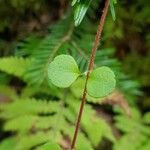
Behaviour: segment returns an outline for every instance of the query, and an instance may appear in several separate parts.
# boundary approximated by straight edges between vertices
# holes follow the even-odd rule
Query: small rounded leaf
[[[108,67],[102,66],[104,67],[100,67],[92,71],[89,78],[87,85],[87,91],[90,96],[98,98],[99,97],[104,97],[111,93],[115,88],[116,82],[114,72]]]
[[[49,79],[55,86],[63,88],[68,87],[75,81],[80,74],[80,72],[76,63],[74,59],[74,58],[69,55],[63,55],[65,54],[61,55],[60,55],[56,57],[55,58],[49,65],[48,70],[48,77]]]

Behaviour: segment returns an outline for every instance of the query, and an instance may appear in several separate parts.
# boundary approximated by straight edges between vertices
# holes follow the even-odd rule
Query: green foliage
[[[121,47],[129,46],[130,50],[136,52],[140,49],[144,48],[145,50],[144,45],[149,45],[149,41],[150,40],[146,40],[149,36],[148,32],[143,32],[146,30],[148,30],[147,26],[150,22],[149,13],[149,9],[147,5],[147,0],[142,0],[144,1],[137,0],[135,4],[135,0],[131,3],[127,3],[122,1],[118,1],[117,6],[115,9],[115,11],[117,15],[117,18],[114,23],[114,21],[112,21],[112,18],[109,14],[108,16],[105,23],[104,29],[104,33],[105,33],[103,38],[107,39],[108,43],[113,45],[116,46],[115,43],[121,43]],[[133,44],[134,42],[134,40],[132,41],[132,47],[130,47],[131,46],[129,42],[126,41],[126,38],[130,40],[131,39],[135,39],[135,36],[137,41],[139,36],[140,38],[140,36],[144,39],[144,43],[140,43],[143,45],[140,48],[138,44]],[[145,49],[149,49],[149,46],[148,47]],[[131,65],[125,65],[128,66],[133,66]],[[141,33],[145,33],[143,34],[141,35]],[[134,59],[133,55],[132,58]],[[142,23],[145,22],[144,24]],[[114,0],[110,0],[112,1]]]
[[[62,87],[69,87],[77,78],[80,74],[80,72],[76,63],[74,59],[69,55],[60,55],[56,57],[55,57],[54,61],[50,63],[48,70],[48,76],[50,80],[55,86]],[[87,90],[88,94],[94,97],[104,97],[111,93],[115,88],[116,81],[115,78],[114,72],[108,67],[103,66],[92,71],[88,81],[87,88]]]
[[[16,53],[15,55],[19,57],[22,57],[20,56],[24,57],[27,56],[25,57],[32,55],[30,54],[34,54],[37,49],[36,49],[38,44],[40,43],[42,39],[41,38],[43,37],[38,37],[35,35],[30,35],[30,36],[24,39],[23,41],[18,43],[17,46],[16,50],[15,54]]]
[[[73,28],[72,24],[70,24],[70,18],[66,18],[68,19],[63,19],[62,21],[58,22],[59,23],[50,29],[52,30],[51,34],[40,40],[34,47],[30,49],[30,54],[32,53],[31,57],[33,58],[32,61],[32,62],[27,70],[27,72],[25,75],[25,79],[29,81],[28,83],[31,84],[42,84],[45,78],[47,78],[47,67],[48,65],[52,60],[56,54],[62,47],[63,44],[67,42],[70,38]],[[33,50],[37,49],[36,50],[36,51]]]
[[[75,3],[76,4],[78,2],[80,2],[80,0],[72,0],[72,5],[73,7]]]
[[[61,150],[59,146],[58,145],[54,143],[49,142],[45,144],[38,149],[39,150],[50,150],[48,149],[57,150]]]
[[[88,9],[89,8],[92,1],[93,0],[72,0],[72,6],[76,7],[74,9],[74,18],[75,26],[81,25],[80,24],[82,21]],[[110,8],[113,20],[117,19],[116,18],[114,6],[115,3],[116,5],[117,1],[115,0],[110,0]]]
[[[75,29],[74,28],[72,17],[66,15],[64,19],[60,21],[50,28],[48,34],[44,37],[32,36],[17,45],[19,45],[17,52],[18,57],[1,58],[3,65],[0,64],[1,71],[17,76],[20,80],[25,80],[27,84],[11,89],[9,84],[3,85],[0,86],[0,92],[2,100],[0,103],[0,118],[5,121],[2,127],[2,132],[8,132],[12,134],[2,140],[0,147],[1,150],[21,150],[40,149],[47,143],[59,143],[64,149],[68,148],[66,141],[71,141],[73,135],[75,123],[78,112],[85,79],[80,78],[67,89],[59,89],[44,81],[48,78],[47,74],[48,66],[55,56],[63,53],[64,54],[71,55],[76,61],[81,72],[85,72],[87,67],[88,60],[90,53],[96,30],[95,23],[85,16],[85,17],[80,26]],[[140,150],[149,148],[149,125],[149,117],[145,114],[143,118],[138,113],[132,118],[125,117],[120,111],[114,114],[116,126],[121,132],[119,141],[116,140],[113,134],[111,125],[106,120],[99,116],[99,114],[105,118],[107,118],[107,114],[98,113],[100,106],[99,102],[106,99],[94,99],[87,95],[88,103],[86,103],[76,146],[76,150],[90,150],[99,149],[99,145],[102,145],[104,139],[108,140],[113,143],[115,150],[127,148]],[[120,62],[116,59],[114,57],[115,50],[106,48],[98,51],[95,61],[95,67],[100,66],[109,66],[114,72],[117,80],[116,89],[123,93],[133,108],[136,104],[134,97],[139,94],[137,82],[131,81],[129,77],[125,75],[122,71]],[[98,111],[95,110],[93,106],[96,106]],[[137,137],[137,144],[135,141],[135,137]],[[77,4],[80,1],[76,1]],[[113,112],[117,112],[114,109]]]
[[[50,64],[48,68],[48,76],[50,80],[55,86],[61,87],[65,88],[63,87],[69,87],[77,78],[80,74],[80,72],[77,65],[75,61],[72,56],[66,55],[60,55],[56,57],[55,58]]]
[[[13,146],[11,146],[7,149],[29,149],[33,147],[37,147],[37,145],[47,142],[48,140],[55,141],[59,142],[63,138],[63,134],[68,135],[71,140],[74,128],[75,127],[71,125],[74,124],[77,115],[80,102],[73,98],[72,94],[68,97],[66,102],[68,107],[64,107],[62,112],[62,103],[64,99],[61,94],[56,94],[60,100],[58,102],[51,100],[47,102],[43,100],[29,98],[28,96],[32,96],[31,97],[40,91],[46,93],[50,96],[54,94],[52,89],[55,88],[52,86],[48,93],[46,89],[42,88],[42,91],[37,89],[36,91],[33,87],[29,87],[25,90],[22,91],[21,95],[27,98],[16,98],[10,103],[0,106],[1,112],[0,117],[7,120],[3,129],[6,131],[10,131],[17,132],[17,134],[13,136]],[[100,118],[96,115],[94,110],[90,106],[86,106],[86,111],[84,115],[85,116],[83,122],[81,126],[89,137],[88,139],[81,130],[80,132],[77,144],[77,149],[93,149],[93,147],[97,147],[99,143],[105,137],[114,142],[114,138],[111,130],[108,124],[104,120]],[[7,146],[7,139],[2,142],[2,147]],[[93,121],[89,120],[89,117],[94,119]],[[61,126],[57,125],[59,120]],[[93,132],[94,128],[98,132]],[[102,50],[102,56],[105,55],[103,52]],[[92,127],[95,123],[95,128]],[[99,64],[106,64],[104,62]],[[85,64],[85,61],[81,62]],[[51,116],[47,116],[48,113]],[[80,64],[78,59],[78,64]],[[66,117],[68,121],[70,122],[66,121]],[[23,137],[24,138],[20,138],[20,136]],[[106,49],[106,53],[108,53],[107,51]],[[80,56],[82,59],[84,58]],[[42,116],[38,115],[42,114]],[[45,130],[47,131],[45,134]]]
[[[14,88],[13,90],[13,88],[3,84],[0,84],[0,94],[3,96],[5,96],[9,99],[7,100],[11,100],[9,98],[10,96],[13,101],[16,97],[17,99],[17,92],[16,92]],[[6,96],[9,95],[9,97]]]
[[[116,20],[115,9],[114,8],[114,4],[118,3],[117,2],[116,0],[110,0],[110,8],[113,20]]]
[[[44,38],[32,37],[28,40],[18,45],[21,45],[20,48],[21,53],[30,57],[32,61],[29,66],[24,76],[26,81],[28,81],[28,84],[37,84],[41,85],[43,83],[47,80],[47,68],[49,64],[54,58],[57,54],[67,53],[65,54],[71,53],[71,54],[75,59],[76,60],[80,70],[84,72],[87,66],[87,62],[89,55],[89,51],[92,47],[92,43],[86,41],[91,41],[94,39],[95,33],[95,28],[93,28],[94,24],[92,24],[86,17],[85,19],[79,27],[75,30],[70,16],[58,22],[55,26],[51,27],[51,33],[50,33]],[[96,64],[110,66],[108,67],[118,66],[118,64],[117,60],[108,60],[106,55],[107,52],[112,58],[112,54],[113,50],[109,50],[105,53],[103,55],[103,52],[98,52],[97,56],[98,56],[96,59]],[[85,28],[85,25],[88,25],[89,28]],[[17,53],[18,55],[19,49],[19,48],[18,48]],[[101,59],[97,59],[99,57],[103,58]]]
[[[131,118],[128,117],[121,114],[115,117],[116,121],[116,125],[122,132],[127,133],[120,138],[118,142],[116,142],[113,149],[116,150],[124,150],[128,147],[129,150],[139,150],[143,149],[148,150],[146,149],[150,146],[149,145],[150,127],[148,125],[144,124],[143,123],[143,118],[141,116],[140,112],[137,111],[137,109],[132,109],[131,116],[132,114]],[[145,144],[145,143],[147,143],[146,147]]]
[[[17,116],[29,114],[35,114],[46,113],[44,114],[51,112],[55,109],[56,112],[57,110],[56,111],[57,105],[57,103],[53,102],[52,104],[50,103],[45,102],[47,101],[36,101],[36,99],[22,99],[22,101],[16,100],[12,103],[9,103],[11,104],[4,106],[6,105],[1,105],[1,110],[6,109],[1,113],[1,117],[2,116],[6,118],[13,117],[13,118]],[[5,108],[2,107],[5,106]]]
[[[75,10],[74,14],[75,26],[78,26],[81,22],[83,19],[90,4],[92,0],[82,0],[80,1],[73,1],[72,4],[73,6],[75,3]]]
[[[144,114],[143,118],[143,122],[149,124],[150,124],[150,112],[149,112],[145,114]]]
[[[12,75],[19,77],[22,77],[29,65],[31,61],[30,59],[26,59],[19,57],[8,57],[6,58],[0,58],[0,70]]]
[[[71,140],[74,128],[73,124],[74,124],[80,102],[80,101],[74,98],[69,94],[65,101],[61,100],[57,102],[55,101],[45,102],[47,101],[36,99],[17,99],[10,103],[1,105],[0,109],[2,114],[0,114],[1,118],[7,119],[4,128],[5,131],[12,131],[18,133],[12,137],[15,141],[14,147],[11,147],[11,149],[29,149],[33,147],[37,147],[38,145],[48,141],[49,140],[56,142],[62,141],[64,135],[68,135]],[[85,137],[84,132],[80,131],[79,137],[77,145],[77,149],[81,149],[84,147],[87,149],[91,150],[93,145],[97,147],[102,137],[106,137],[112,141],[114,140],[112,132],[108,124],[102,119],[97,116],[95,111],[90,107],[92,106],[87,105],[85,111],[84,118],[82,121],[81,126],[84,130],[89,136],[89,138]],[[5,143],[7,144],[4,139],[2,146],[4,147]],[[64,107],[64,102],[69,107]],[[96,128],[97,132],[92,132]],[[92,127],[94,122],[95,128]],[[92,121],[88,119],[92,117]]]
[[[0,145],[0,150],[4,147],[8,147],[7,149],[21,150],[25,149],[26,150],[33,148],[40,148],[37,146],[49,141],[61,143],[60,142],[66,134],[69,138],[71,140],[74,129],[74,125],[78,111],[80,102],[79,98],[83,92],[78,89],[82,85],[80,81],[78,86],[69,92],[61,91],[52,86],[48,88],[46,85],[41,85],[41,87],[27,87],[21,91],[20,97],[13,96],[12,101],[6,104],[0,105],[0,111],[1,109],[0,117],[6,120],[3,130],[8,132],[9,131],[15,132],[17,133],[10,138],[4,139]],[[98,117],[95,111],[89,104],[86,104],[84,114],[81,125],[81,130],[79,134],[77,145],[77,150],[87,149],[88,150],[95,149],[104,138],[106,138],[113,142],[116,141],[115,140],[110,127],[104,119]],[[105,49],[98,53],[96,60],[96,65],[107,65],[111,67],[117,71],[118,66],[118,62],[112,58],[113,54],[113,49]],[[35,97],[40,91],[40,95],[47,94],[46,100],[43,100],[43,97],[41,96],[42,99],[30,98],[31,97]],[[78,58],[83,58],[80,60],[86,60],[83,56],[78,54]],[[81,64],[86,62],[77,60],[77,63],[81,65]],[[77,57],[77,56],[74,50],[73,56]],[[107,57],[111,57],[109,61],[105,61],[109,58]],[[77,92],[78,97],[73,93]],[[80,45],[84,47],[86,45]],[[101,60],[100,58],[106,58]],[[67,96],[64,94],[67,93]],[[11,97],[11,94],[8,95]],[[84,135],[88,135],[88,137]],[[56,102],[55,97],[57,100]]]
[[[115,88],[116,81],[115,78],[114,72],[108,67],[102,66],[104,67],[100,67],[92,71],[90,76],[89,79],[87,86],[87,91],[90,96],[97,97],[104,97],[111,93]]]
[[[7,140],[2,141],[0,144],[0,149],[3,150],[16,150],[14,148],[16,143],[16,139],[14,138],[7,138]]]

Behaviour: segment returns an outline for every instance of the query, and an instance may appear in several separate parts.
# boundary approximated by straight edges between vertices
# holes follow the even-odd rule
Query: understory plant
[[[5,150],[31,150],[29,149],[46,150],[48,149],[53,150],[69,149],[84,150],[95,150],[102,146],[105,141],[114,145],[111,147],[115,150],[124,150],[128,144],[130,150],[140,150],[146,142],[144,150],[148,150],[149,146],[148,143],[150,134],[149,131],[149,113],[146,113],[143,118],[136,108],[137,107],[134,101],[136,95],[140,95],[137,82],[130,80],[129,76],[125,75],[121,68],[121,63],[114,57],[115,49],[111,48],[104,48],[97,51],[105,19],[109,5],[109,0],[107,0],[104,9],[97,32],[93,48],[93,40],[95,36],[97,25],[92,21],[90,17],[84,16],[89,5],[93,3],[88,0],[83,1],[87,3],[80,3],[81,0],[74,0],[72,4],[75,8],[74,18],[77,18],[75,25],[80,25],[75,28],[74,24],[73,15],[68,13],[59,21],[53,26],[49,27],[47,36],[32,35],[18,43],[14,56],[0,58],[0,75],[4,77],[0,85],[0,92],[2,99],[0,106],[0,118],[3,120],[2,131],[6,136],[0,144],[0,149]],[[114,123],[106,119],[107,113],[99,113],[105,104],[111,104],[114,115]],[[135,141],[134,137],[135,131],[138,138],[138,144],[132,146],[130,141]],[[118,130],[119,137],[115,136],[114,131]],[[111,3],[111,10],[114,18],[112,0]],[[93,10],[89,6],[90,15]],[[18,84],[11,84],[15,81]],[[84,113],[82,113],[84,105]],[[122,110],[127,114],[125,115]]]

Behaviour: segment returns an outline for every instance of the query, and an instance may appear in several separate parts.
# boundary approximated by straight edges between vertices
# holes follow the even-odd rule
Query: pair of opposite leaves
[[[69,87],[82,73],[80,72],[77,64],[73,57],[69,55],[66,55],[62,54],[64,55],[59,55],[56,57],[54,59],[49,65],[48,70],[48,77],[53,84],[58,87],[63,88]],[[103,66],[98,68],[97,68],[90,73],[90,76],[88,80],[87,87],[87,91],[90,96],[95,97],[97,98],[106,96],[112,92],[115,88],[115,86],[116,82],[114,73],[109,67]]]

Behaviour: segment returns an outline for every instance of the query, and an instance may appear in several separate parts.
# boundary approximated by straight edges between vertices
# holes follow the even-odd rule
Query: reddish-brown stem
[[[76,125],[75,128],[75,130],[73,138],[71,145],[71,150],[73,150],[74,149],[77,137],[79,128],[80,127],[80,123],[81,119],[84,106],[85,100],[86,102],[87,88],[87,83],[90,75],[90,71],[92,70],[94,65],[94,61],[97,49],[99,45],[101,38],[101,36],[105,20],[108,10],[109,4],[109,0],[106,0],[104,8],[102,14],[98,27],[96,37],[95,35],[95,39],[91,54],[89,62],[88,71],[86,77],[86,79],[83,93],[82,98],[82,99],[79,112]]]

